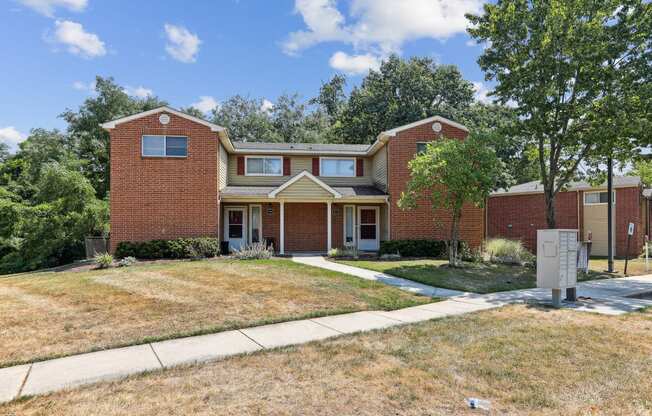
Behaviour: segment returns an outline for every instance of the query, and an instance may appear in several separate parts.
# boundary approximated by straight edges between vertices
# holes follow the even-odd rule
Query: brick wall
[[[548,229],[545,214],[545,205],[543,193],[526,195],[497,196],[489,198],[487,206],[487,215],[488,219],[487,232],[487,237],[502,237],[522,240],[527,248],[532,252],[536,252],[536,229]],[[635,222],[635,234],[631,241],[630,253],[637,256],[641,251],[643,246],[645,233],[644,214],[644,208],[640,189],[636,187],[616,189],[616,209],[615,220],[616,256],[626,256],[627,228],[629,222]],[[583,191],[559,192],[555,201],[557,228],[565,228],[580,229],[580,235],[583,235]]]
[[[110,131],[111,180],[110,199],[111,221],[111,251],[122,241],[138,241],[198,236],[217,236],[219,220],[218,211],[218,136],[207,127],[169,113],[170,123],[164,126],[159,123],[159,113],[118,125]],[[188,156],[184,158],[149,158],[141,156],[141,137],[145,134],[160,134],[183,135],[188,137]]]
[[[285,252],[300,251],[325,251],[327,246],[327,207],[326,203],[285,203]]]
[[[432,129],[432,123],[425,123],[419,126],[400,132],[388,141],[388,174],[389,182],[388,190],[391,205],[390,216],[390,239],[450,239],[451,215],[447,210],[438,210],[433,213],[430,200],[421,200],[416,209],[404,211],[396,206],[401,194],[405,190],[410,179],[410,172],[407,164],[415,156],[417,142],[424,142],[436,140],[438,136]],[[481,244],[484,234],[484,209],[466,205],[463,210],[460,228],[461,239],[466,241],[475,248]],[[442,123],[443,128],[441,133],[443,137],[463,140],[468,135],[465,131],[446,124]]]

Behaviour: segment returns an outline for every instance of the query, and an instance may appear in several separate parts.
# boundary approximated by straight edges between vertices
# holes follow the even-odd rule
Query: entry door
[[[246,243],[246,209],[242,207],[230,207],[225,209],[225,216],[224,239],[228,241],[230,249],[241,249]]]
[[[379,225],[378,223],[379,211],[378,207],[358,207],[358,218],[359,222],[358,231],[358,249],[365,251],[375,251],[379,249]]]

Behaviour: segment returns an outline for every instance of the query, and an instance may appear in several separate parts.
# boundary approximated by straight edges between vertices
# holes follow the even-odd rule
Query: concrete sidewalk
[[[367,280],[375,281],[396,287],[402,290],[421,295],[431,297],[449,297],[462,295],[466,292],[435,287],[423,284],[406,279],[366,269],[329,261],[322,256],[318,255],[300,255],[298,256],[293,256],[292,260],[298,263],[351,275]]]
[[[366,311],[255,327],[207,335],[183,338],[83,354],[0,369],[0,403],[27,396],[47,393],[102,381],[113,380],[148,371],[164,369],[184,364],[199,363],[257,351],[321,340],[341,335],[425,321],[446,316],[457,315],[489,309],[520,302],[550,302],[550,291],[541,289],[522,290],[482,295],[467,293],[452,297],[444,301],[392,311]],[[652,291],[652,276],[637,277],[582,283],[578,286],[578,295],[592,297],[566,306],[574,309],[609,314],[621,314],[652,305],[652,300],[628,298],[632,294]]]

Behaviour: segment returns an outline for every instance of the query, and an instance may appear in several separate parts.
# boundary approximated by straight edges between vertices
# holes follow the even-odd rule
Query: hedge
[[[381,242],[379,252],[380,255],[387,254],[394,254],[398,253],[404,257],[445,257],[447,254],[447,242],[443,240],[390,240]],[[467,249],[467,244],[463,241],[459,241],[461,256]]]
[[[220,254],[220,246],[218,238],[182,238],[170,240],[153,240],[142,242],[120,242],[117,247],[115,253],[115,258],[134,257],[144,259],[166,259],[214,257]]]

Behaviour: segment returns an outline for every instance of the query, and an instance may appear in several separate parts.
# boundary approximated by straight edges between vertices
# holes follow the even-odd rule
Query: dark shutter
[[[356,176],[360,177],[364,176],[364,160],[361,158],[357,158],[356,161]]]
[[[245,159],[243,156],[239,156],[237,159],[237,175],[244,175],[245,173]]]
[[[319,176],[320,174],[320,159],[318,158],[313,158],[312,161],[312,174],[315,176]]]
[[[284,157],[283,160],[283,174],[284,176],[288,176],[291,175],[291,162],[289,157]]]

